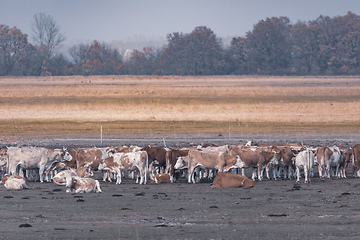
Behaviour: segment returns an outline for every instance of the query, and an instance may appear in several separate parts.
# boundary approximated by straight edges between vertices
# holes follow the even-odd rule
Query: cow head
[[[187,164],[186,160],[185,158],[187,157],[181,157],[181,156],[177,158],[176,165],[175,163],[174,169],[180,170],[188,167]]]
[[[61,158],[66,161],[71,161],[73,158],[71,154],[69,153],[67,149],[63,147],[61,155]]]

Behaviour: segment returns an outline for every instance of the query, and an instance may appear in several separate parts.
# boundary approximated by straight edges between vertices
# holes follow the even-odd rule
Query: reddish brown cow
[[[254,181],[242,175],[235,174],[226,172],[219,172],[217,176],[215,178],[211,187],[212,188],[250,188],[254,187],[255,183]]]
[[[150,177],[153,177],[154,173],[153,172],[153,167],[155,170],[155,172],[162,173],[165,171],[166,163],[166,154],[167,150],[163,147],[157,146],[146,146],[142,148],[141,151],[146,151],[148,155],[148,160]]]
[[[292,161],[295,156],[295,155],[291,149],[287,146],[283,147],[275,147],[272,149],[279,153],[279,155],[278,162],[279,160],[278,167],[278,171],[274,174],[277,174],[277,177],[281,177],[281,171],[283,174],[283,178],[286,179],[286,178],[291,179],[291,177],[294,171],[294,166],[293,161]]]

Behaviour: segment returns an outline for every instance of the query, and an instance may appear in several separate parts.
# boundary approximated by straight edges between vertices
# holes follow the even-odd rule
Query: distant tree
[[[54,52],[62,43],[65,39],[64,34],[60,32],[60,27],[52,16],[44,13],[36,13],[34,17],[32,24],[32,28],[34,36],[33,37],[34,41],[48,53],[50,57]]]
[[[230,48],[227,51],[227,63],[228,67],[227,72],[231,74],[245,74],[249,73],[248,60],[248,55],[246,47],[246,38],[242,37],[234,37],[231,42]]]
[[[153,48],[149,47],[147,48],[143,48],[143,51],[140,51],[136,50],[132,51],[128,60],[125,64],[125,73],[129,74],[138,75],[153,75],[156,70],[156,58],[155,53]]]
[[[111,48],[105,44],[101,44],[95,40],[90,45],[86,44],[81,44],[77,46],[73,46],[69,51],[70,56],[73,58],[73,63],[71,66],[72,70],[70,70],[76,74],[85,75],[103,75],[118,74],[122,71],[123,63],[122,58],[119,52],[115,49]]]
[[[204,26],[200,26],[195,28],[190,34],[175,33],[167,35],[168,45],[159,57],[162,65],[163,73],[166,74],[193,75],[203,75],[224,74],[225,62],[223,49],[221,47],[221,40],[214,34],[212,30]]]
[[[0,75],[27,75],[27,62],[29,53],[28,51],[33,47],[28,43],[27,39],[27,35],[22,33],[18,28],[14,27],[10,28],[9,26],[4,25],[0,25]]]
[[[287,17],[272,17],[258,22],[254,27],[254,29],[246,34],[246,45],[248,56],[249,65],[254,73],[265,74],[286,74],[289,70],[289,66],[291,66],[292,56],[292,41],[291,37],[292,25]]]

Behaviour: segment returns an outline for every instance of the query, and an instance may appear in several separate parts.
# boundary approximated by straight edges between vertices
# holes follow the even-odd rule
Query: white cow
[[[86,177],[84,178],[88,177],[93,176],[93,172],[92,172],[91,168],[87,167],[83,167],[79,169],[70,169],[62,171],[56,174],[52,179],[55,184],[60,185],[66,185],[66,178],[68,175],[69,173],[71,176]]]
[[[44,181],[44,176],[45,171],[49,169],[51,165],[55,162],[59,162],[63,160],[70,161],[72,160],[72,156],[66,150],[62,149],[55,149],[53,150],[45,148],[35,147],[9,147],[7,150],[7,164],[8,168],[7,173],[13,175],[19,175],[20,169],[24,170],[28,170],[39,169],[39,174],[40,182]],[[45,180],[50,181],[50,178]]]
[[[99,193],[103,192],[101,190],[99,181],[91,178],[84,178],[77,176],[72,176],[69,172],[66,177],[66,187],[69,188],[65,191],[67,192],[74,193],[88,193],[92,192]]]
[[[301,172],[299,171],[304,170],[305,179],[305,183],[310,183],[310,173],[313,167],[314,163],[314,156],[313,152],[309,149],[308,149],[301,151],[295,158],[295,164],[296,168],[297,180],[296,182],[299,183],[300,177]]]

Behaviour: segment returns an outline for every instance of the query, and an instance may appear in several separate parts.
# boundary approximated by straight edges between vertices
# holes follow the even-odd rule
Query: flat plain
[[[156,76],[71,76],[67,77],[0,77],[0,135],[4,143],[21,137],[24,139],[39,136],[46,138],[98,138],[101,126],[104,138],[145,138],[150,137],[181,138],[205,136],[212,138],[228,136],[230,123],[232,137],[247,136],[252,137],[264,133],[271,135],[291,132],[304,134],[339,132],[350,133],[356,137],[360,128],[360,77],[343,76],[333,77],[287,77],[253,76],[208,76],[204,77]]]

